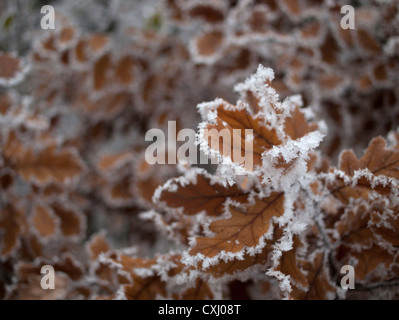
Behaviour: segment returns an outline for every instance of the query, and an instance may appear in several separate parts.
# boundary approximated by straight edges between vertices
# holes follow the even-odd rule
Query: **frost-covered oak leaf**
[[[292,96],[281,102],[277,93],[270,85],[274,77],[273,71],[260,65],[256,73],[242,83],[238,84],[234,89],[242,96],[235,106],[221,99],[198,105],[199,110],[204,121],[199,126],[199,139],[201,148],[204,152],[223,159],[223,163],[242,166],[249,173],[260,167],[273,167],[285,176],[294,168],[304,166],[304,162],[311,150],[317,148],[325,134],[326,128],[322,122],[316,123],[308,122],[312,114],[309,109],[305,111],[300,109],[302,102],[298,96]],[[265,181],[271,177],[266,174]]]
[[[82,161],[76,152],[72,149],[67,148],[58,150],[55,147],[51,146],[37,152],[25,147],[13,134],[10,134],[8,141],[3,150],[3,154],[6,159],[7,164],[21,175],[26,180],[40,184],[45,184],[52,182],[66,183],[82,174],[84,166]]]
[[[33,225],[37,231],[40,236],[45,238],[53,236],[57,231],[57,226],[58,222],[57,218],[54,213],[49,207],[41,205],[36,205],[33,209],[32,217],[32,221]]]
[[[372,231],[368,228],[370,217],[370,210],[367,206],[363,205],[358,206],[345,210],[338,220],[335,224],[334,227],[339,238],[339,241],[345,243],[346,245],[353,246],[357,247],[362,246],[366,247],[370,245],[373,239]]]
[[[101,253],[105,253],[109,251],[111,247],[107,241],[103,233],[96,233],[98,234],[93,235],[87,245],[87,250],[90,256],[90,260],[94,261],[95,260],[99,257]]]
[[[185,300],[210,300],[214,298],[214,295],[207,282],[199,278],[198,278],[195,283],[193,287],[187,289],[179,295],[177,294],[176,293],[175,298],[177,298]]]
[[[122,152],[111,154],[106,154],[102,155],[97,164],[97,168],[101,171],[114,171],[124,165],[132,159],[132,153],[125,151],[126,152]]]
[[[296,286],[295,285],[290,293],[289,297],[296,300],[325,300],[333,298],[337,290],[335,286],[331,283],[324,259],[324,254],[321,252],[317,252],[309,261],[305,260],[300,260],[299,263],[300,267],[305,271],[306,281],[308,284],[305,289]]]
[[[0,52],[0,85],[7,86],[11,86],[20,83],[24,79],[25,75],[29,68],[25,65],[21,59],[13,54],[5,52]]]
[[[290,275],[290,280],[304,288],[305,288],[309,285],[306,276],[300,266],[298,262],[297,253],[298,248],[302,246],[302,244],[299,239],[298,236],[294,236],[293,243],[293,247],[291,250],[282,252],[279,263],[275,269],[286,275]]]
[[[394,261],[394,255],[389,253],[387,250],[377,245],[374,245],[370,248],[364,249],[361,251],[352,250],[347,253],[347,260],[350,261],[350,257],[353,257],[355,261],[358,261],[354,267],[357,281],[364,280],[368,277],[372,276],[372,281],[380,281],[389,280],[383,272],[379,272],[377,268],[382,267],[383,270],[387,270]]]
[[[64,236],[68,237],[72,237],[81,235],[83,229],[85,228],[83,214],[77,209],[73,206],[69,206],[57,202],[52,204],[51,207],[53,211],[58,218],[60,222],[60,229]]]
[[[254,248],[258,246],[263,238],[268,232],[272,223],[272,218],[279,217],[284,214],[284,194],[275,192],[262,199],[255,199],[255,203],[244,208],[232,207],[230,209],[231,216],[225,219],[217,220],[211,223],[209,229],[215,235],[207,237],[196,237],[195,244],[188,253],[192,256],[200,255],[208,258],[212,258],[223,252],[228,255],[240,254],[244,248]]]
[[[117,259],[113,259],[119,264],[120,264],[123,270],[130,273],[135,271],[134,270],[134,269],[141,268],[151,268],[155,263],[156,265],[156,259],[146,259],[135,257],[131,257],[124,255],[120,255]]]
[[[252,152],[253,156],[253,166],[262,166],[262,153],[272,148],[273,146],[281,144],[280,140],[275,129],[267,127],[263,118],[259,116],[257,117],[252,116],[246,108],[242,107],[238,108],[224,101],[220,101],[219,105],[215,110],[217,116],[200,130],[201,139],[205,140],[212,151],[217,152],[223,156],[229,158],[234,162],[240,163],[240,159],[236,159],[236,157],[244,157],[246,152]],[[253,129],[253,137],[246,136],[245,129]],[[228,131],[230,139],[225,138],[221,139],[224,129]],[[254,144],[246,144],[246,139],[251,139]],[[235,138],[233,130],[238,130],[239,133]],[[250,170],[253,168],[246,168]],[[248,150],[245,148],[251,148]]]
[[[385,201],[369,200],[369,203],[363,202],[353,208],[346,209],[341,215],[334,226],[338,240],[336,252],[336,258],[340,264],[351,264],[351,261],[355,261],[355,272],[357,280],[363,280],[373,274],[373,281],[381,281],[386,280],[384,273],[380,273],[376,269],[381,266],[385,269],[394,261],[392,253],[390,254],[388,248],[395,250],[398,243],[398,225],[397,218],[398,214],[397,207],[390,207]]]
[[[225,261],[221,261],[217,264],[206,268],[205,272],[211,275],[215,278],[219,278],[223,277],[227,275],[231,275],[235,276],[238,275],[242,276],[242,272],[252,267],[257,266],[263,266],[267,265],[268,260],[270,257],[270,253],[272,250],[272,246],[266,245],[260,253],[254,255],[246,254],[243,257],[243,259],[239,259],[235,258],[233,260]]]
[[[211,265],[203,270],[210,275],[215,278],[219,278],[223,277],[227,275],[237,276],[238,274],[242,279],[244,271],[249,270],[248,274],[252,274],[253,267],[257,267],[257,271],[258,270],[266,271],[270,264],[271,253],[273,252],[273,244],[281,238],[283,234],[283,229],[275,225],[273,227],[273,238],[265,240],[266,244],[259,253],[251,254],[246,253],[241,257],[237,257],[231,260],[224,260],[220,261],[215,265]]]
[[[120,180],[108,182],[108,185],[104,189],[104,196],[107,203],[111,206],[120,206],[129,205],[133,203],[134,198],[134,194],[132,190],[133,179],[128,175],[120,177]]]
[[[399,248],[399,205],[392,207],[386,208],[386,206],[381,206],[374,209],[371,215],[371,221],[370,228],[378,240],[382,241],[389,244],[394,249]]]
[[[362,248],[361,250],[355,248],[351,248],[345,245],[340,246],[337,250],[337,255],[336,257],[339,265],[353,264],[357,282],[362,282],[368,278],[367,282],[372,283],[372,282],[376,283],[389,280],[390,273],[385,272],[385,270],[389,269],[394,262],[394,255],[392,254],[386,249],[376,244],[372,244],[371,247]]]
[[[293,140],[300,138],[304,136],[309,132],[314,131],[318,129],[318,125],[315,123],[311,123],[309,124],[304,115],[301,111],[299,107],[297,107],[292,111],[291,115],[286,118],[285,117],[284,128],[285,133]]]
[[[202,170],[197,170],[191,173],[191,178],[181,177],[170,180],[156,192],[156,202],[160,201],[165,203],[169,208],[183,208],[183,214],[192,215],[203,211],[210,216],[218,216],[222,214],[224,209],[224,204],[228,198],[242,204],[247,202],[248,192],[245,192],[236,185],[227,187],[215,181],[216,179]]]
[[[125,285],[123,289],[126,299],[131,300],[154,300],[160,296],[167,297],[166,287],[166,283],[161,280],[159,276],[153,276],[142,278],[134,274],[132,275],[133,281],[133,285]]]
[[[362,158],[358,159],[352,150],[346,150],[341,154],[339,167],[344,176],[338,174],[335,180],[329,184],[329,188],[332,194],[343,202],[347,204],[350,198],[363,198],[367,199],[371,189],[383,194],[387,194],[393,191],[397,190],[397,181],[399,178],[399,151],[394,148],[387,147],[385,139],[381,137],[372,139]]]
[[[124,255],[111,258],[111,265],[116,266],[122,271],[121,276],[128,274],[129,275],[124,281],[123,291],[127,299],[135,300],[152,299],[161,297],[170,298],[167,288],[168,280],[186,274],[188,270],[193,269],[193,267],[184,265],[181,261],[181,255],[177,254],[163,254],[152,259],[135,257],[131,257]],[[176,294],[175,298],[194,299],[197,295],[197,300],[202,296],[212,298],[212,293],[204,282],[202,289],[202,293],[190,290],[188,289],[192,286],[181,288]]]
[[[159,296],[166,297],[166,293],[165,282],[162,281],[160,277],[150,269],[156,265],[156,259],[150,259],[131,257],[123,255],[112,259],[118,266],[121,270],[128,274],[130,279],[127,279],[123,282],[132,282],[123,285],[123,292],[127,300],[152,300]],[[143,270],[141,273],[136,270]]]
[[[399,180],[399,151],[391,148],[387,148],[385,139],[381,137],[377,137],[371,141],[363,157],[358,159],[351,149],[342,153],[340,164],[341,170],[345,171],[348,175],[353,176],[356,170],[367,169],[374,175],[381,175],[394,178]]]

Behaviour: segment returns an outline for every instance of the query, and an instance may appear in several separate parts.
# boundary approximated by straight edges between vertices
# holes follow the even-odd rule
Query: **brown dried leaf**
[[[54,270],[57,271],[62,272],[69,276],[69,278],[76,281],[77,280],[81,279],[84,274],[84,270],[82,266],[79,262],[76,261],[75,257],[68,253],[66,253],[62,255],[62,256],[54,265],[53,263]]]
[[[224,17],[224,16],[223,12],[219,9],[213,6],[205,4],[197,4],[196,6],[192,7],[189,11],[189,15],[194,18],[200,18],[204,20],[209,23],[217,23],[223,21]]]
[[[358,260],[356,266],[354,266],[355,270],[356,280],[364,280],[371,275],[374,275],[373,279],[369,279],[372,281],[379,281],[388,280],[384,277],[380,278],[380,275],[373,274],[377,267],[381,265],[386,269],[389,269],[390,264],[394,261],[394,256],[388,252],[388,251],[377,245],[373,245],[371,248],[365,249],[359,252],[354,250],[347,253],[347,257],[352,256]]]
[[[399,247],[399,206],[397,206],[390,208],[388,213],[385,212],[386,207],[383,203],[382,206],[373,205],[373,211],[371,215],[371,219],[370,228],[375,235],[377,236],[378,240],[382,240],[390,244],[395,249]]]
[[[290,298],[297,300],[325,300],[333,297],[334,293],[336,292],[336,288],[332,285],[329,279],[328,272],[324,263],[324,254],[320,252],[313,257],[313,261],[301,261],[300,266],[307,272],[306,279],[308,285],[305,291],[301,288],[295,286],[290,294]]]
[[[201,35],[196,39],[196,48],[200,56],[210,56],[216,53],[217,51],[220,47],[222,43],[223,39],[223,35],[221,32],[217,31],[212,31],[212,32]]]
[[[68,237],[71,236],[78,236],[81,234],[83,227],[83,219],[81,213],[77,212],[74,210],[58,203],[52,204],[52,208],[60,220],[60,228],[63,234]]]
[[[298,236],[295,236],[293,240],[293,248],[288,251],[282,252],[282,256],[280,258],[279,264],[276,268],[276,270],[281,272],[286,275],[289,275],[291,280],[293,280],[295,284],[299,284],[301,287],[306,288],[308,287],[308,280],[303,272],[300,267],[298,261],[297,252],[298,248],[302,246]]]
[[[92,52],[96,53],[100,52],[105,49],[110,40],[108,36],[104,34],[94,34],[92,35],[91,35],[88,41],[88,48],[93,51]]]
[[[227,219],[223,219],[212,222],[209,228],[216,235],[211,237],[197,237],[195,246],[189,251],[190,255],[202,254],[206,257],[211,258],[217,255],[223,250],[230,253],[238,253],[246,247],[256,247],[259,243],[260,239],[268,232],[272,222],[272,218],[281,216],[284,212],[284,194],[275,192],[266,198],[255,200],[255,204],[247,206],[245,209],[235,208],[231,208],[231,217]]]
[[[22,64],[19,58],[15,57],[12,55],[8,53],[4,52],[0,52],[0,78],[2,78],[8,80],[15,78],[17,75],[22,69]]]
[[[282,144],[274,129],[268,129],[265,124],[265,121],[261,118],[253,118],[246,109],[238,109],[224,101],[216,110],[217,112],[216,124],[208,124],[205,129],[203,138],[207,140],[210,147],[213,148],[224,156],[229,157],[234,161],[239,162],[234,157],[234,149],[239,151],[238,155],[242,156],[245,154],[245,129],[252,129],[254,137],[253,144],[253,150],[246,150],[247,151],[253,151],[253,165],[262,165],[262,153],[270,149],[275,145]],[[214,132],[221,133],[223,129],[227,129],[229,131],[231,140],[225,139],[221,139]],[[238,139],[234,139],[233,129],[239,129],[241,134],[240,141],[235,141]],[[224,154],[224,147],[226,150],[227,154]]]
[[[98,258],[101,253],[105,253],[109,251],[111,248],[106,239],[102,233],[98,233],[93,236],[88,244],[88,249],[90,256],[90,260],[94,261]]]
[[[106,189],[106,200],[109,205],[114,206],[127,206],[132,204],[135,196],[132,190],[132,186],[131,179],[128,175],[120,180],[110,184],[109,188]]]
[[[362,28],[359,28],[357,31],[358,39],[361,46],[365,49],[371,52],[376,53],[380,52],[380,45],[377,41],[377,40],[373,38],[369,32]]]
[[[370,213],[369,209],[363,205],[361,205],[347,211],[341,215],[340,220],[335,223],[335,228],[339,236],[339,240],[344,243],[348,245],[358,246],[360,245],[364,246],[368,246],[372,243],[373,239],[373,235],[371,231],[368,226],[370,218]]]
[[[104,171],[110,171],[118,169],[132,159],[132,154],[128,151],[124,151],[126,152],[122,152],[113,154],[104,154],[99,160],[97,166],[99,170]]]
[[[340,161],[340,169],[342,170],[350,176],[353,176],[355,170],[363,169],[367,169],[375,175],[382,175],[394,178],[399,179],[399,151],[392,149],[386,147],[386,141],[381,137],[377,137],[371,141],[363,157],[358,159],[352,150],[347,150],[342,153]]]
[[[290,138],[294,140],[300,138],[304,136],[308,133],[317,130],[318,128],[317,124],[313,123],[309,124],[305,118],[304,114],[301,111],[299,107],[296,107],[294,111],[292,112],[290,116],[285,119],[284,128],[285,132]]]
[[[116,80],[123,84],[127,85],[132,83],[133,79],[133,74],[135,63],[133,59],[129,56],[125,56],[127,57],[123,57],[117,62],[116,67],[115,74]]]
[[[165,297],[167,296],[166,287],[165,289],[166,283],[161,281],[160,277],[156,276],[152,276],[144,278],[141,278],[133,274],[133,285],[124,285],[124,291],[125,295],[128,300],[154,300],[160,296]]]
[[[196,182],[183,182],[179,179],[176,179],[169,182],[168,188],[162,190],[159,196],[159,201],[165,202],[168,207],[173,208],[183,208],[185,214],[192,215],[204,210],[208,216],[220,216],[223,212],[225,201],[229,198],[232,200],[242,203],[246,203],[248,193],[240,190],[238,186],[227,187],[215,182],[212,183],[211,178],[205,174],[196,174]],[[169,187],[173,187],[173,191],[169,191]]]
[[[208,284],[203,280],[199,278],[196,281],[196,282],[194,287],[188,289],[179,295],[176,295],[176,299],[177,297],[183,300],[210,300],[214,298],[214,295]]]
[[[49,207],[40,205],[38,205],[33,208],[32,221],[33,225],[37,231],[40,236],[45,238],[53,236],[57,231],[57,218]]]
[[[258,265],[265,266],[268,262],[270,257],[269,253],[273,250],[269,243],[262,249],[261,253],[253,255],[245,254],[242,260],[235,259],[228,261],[221,261],[217,264],[206,269],[205,272],[211,274],[215,278],[220,278],[227,275],[235,275],[239,274],[249,268],[253,266]]]
[[[95,64],[93,74],[93,86],[95,90],[100,90],[104,89],[104,88],[108,82],[109,78],[109,73],[111,69],[111,59],[109,55],[105,55],[99,59]]]
[[[16,138],[14,134],[10,134],[8,141],[3,150],[3,153],[11,167],[15,169],[24,179],[41,184],[46,184],[53,181],[61,183],[65,183],[79,176],[83,171],[83,164],[79,156],[71,149],[64,149],[58,150],[54,147],[51,146],[44,149],[37,153],[35,153],[30,149],[25,148]]]
[[[399,150],[392,148],[387,148],[385,139],[378,137],[371,141],[362,158],[358,159],[352,150],[345,150],[341,155],[339,166],[341,170],[351,178],[354,176],[356,170],[367,169],[374,177],[383,178],[390,178],[399,179]],[[344,203],[349,203],[349,198],[362,198],[367,199],[370,190],[372,189],[382,194],[387,194],[391,192],[392,187],[390,183],[380,182],[372,183],[368,178],[364,177],[359,178],[355,187],[352,187],[341,178],[337,177],[335,181],[328,186],[332,194]]]
[[[124,285],[123,290],[128,300],[153,300],[160,296],[167,297],[166,284],[154,271],[152,276],[151,273],[151,268],[157,263],[157,259],[148,259],[133,257],[122,255],[115,259],[114,260],[121,266],[124,271],[129,273],[133,282],[128,284]],[[135,269],[144,269],[142,268],[148,269],[150,275],[143,277],[138,275],[135,271]],[[167,257],[168,259],[174,257]]]

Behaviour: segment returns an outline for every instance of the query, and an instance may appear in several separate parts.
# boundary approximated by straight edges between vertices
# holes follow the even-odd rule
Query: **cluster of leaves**
[[[146,1],[136,7],[110,0],[111,14],[94,1],[57,1],[57,30],[34,31],[30,38],[27,29],[22,40],[9,43],[23,28],[23,17],[18,16],[13,0],[0,4],[1,49],[0,58],[0,299],[153,299],[157,298],[192,299],[238,298],[271,299],[396,298],[398,290],[398,225],[399,133],[394,131],[398,124],[398,5],[396,1],[364,1],[356,7],[356,30],[342,30],[339,26],[340,6],[329,1],[294,0],[280,1]],[[154,127],[166,130],[168,120],[177,121],[178,129],[198,125],[198,113],[202,119],[198,127],[199,147],[203,153],[226,161],[217,166],[148,165],[145,160],[145,132]],[[240,145],[210,143],[217,138],[204,129],[241,129]],[[57,290],[47,291],[40,289],[40,267],[46,263],[55,267]],[[347,292],[340,288],[340,267],[346,264],[355,266],[356,290]],[[253,141],[253,166],[245,166],[232,156],[234,149],[243,149],[247,140]],[[368,139],[379,134],[386,136],[373,139],[360,158],[351,150],[341,152],[337,166],[332,156],[347,146],[353,147],[358,155]],[[256,74],[242,81],[260,62],[273,68],[258,67]],[[240,97],[234,105],[231,86]],[[108,17],[95,22],[97,11]],[[152,10],[152,14],[144,22],[141,14]],[[253,129],[253,136],[246,136],[243,129]]]
[[[341,153],[339,167],[334,167],[316,149],[324,136],[324,123],[311,122],[311,110],[302,108],[296,96],[280,102],[271,84],[273,72],[260,66],[256,74],[235,88],[241,97],[235,106],[221,99],[198,105],[204,121],[199,128],[237,129],[248,128],[253,130],[253,146],[254,167],[249,169],[242,165],[245,174],[235,175],[238,164],[232,160],[219,165],[215,173],[211,174],[200,168],[185,168],[182,176],[172,179],[157,189],[153,197],[155,209],[142,214],[143,218],[154,221],[161,232],[175,241],[179,250],[156,256],[155,260],[142,259],[134,262],[123,254],[112,260],[121,270],[129,272],[133,280],[123,287],[125,297],[137,299],[141,288],[148,285],[143,279],[155,286],[152,297],[172,298],[179,293],[183,298],[196,287],[198,299],[230,296],[232,281],[238,279],[244,286],[248,295],[253,298],[329,299],[345,297],[346,292],[340,288],[341,266],[349,264],[355,268],[357,290],[352,297],[397,297],[398,253],[396,247],[398,231],[399,134],[392,134],[390,146],[381,136],[372,140],[360,160],[350,149]],[[199,138],[204,151],[224,157],[221,145],[210,144],[213,137],[201,135],[204,131],[199,130]],[[238,147],[230,143],[230,149]],[[160,283],[165,287],[159,291]]]

